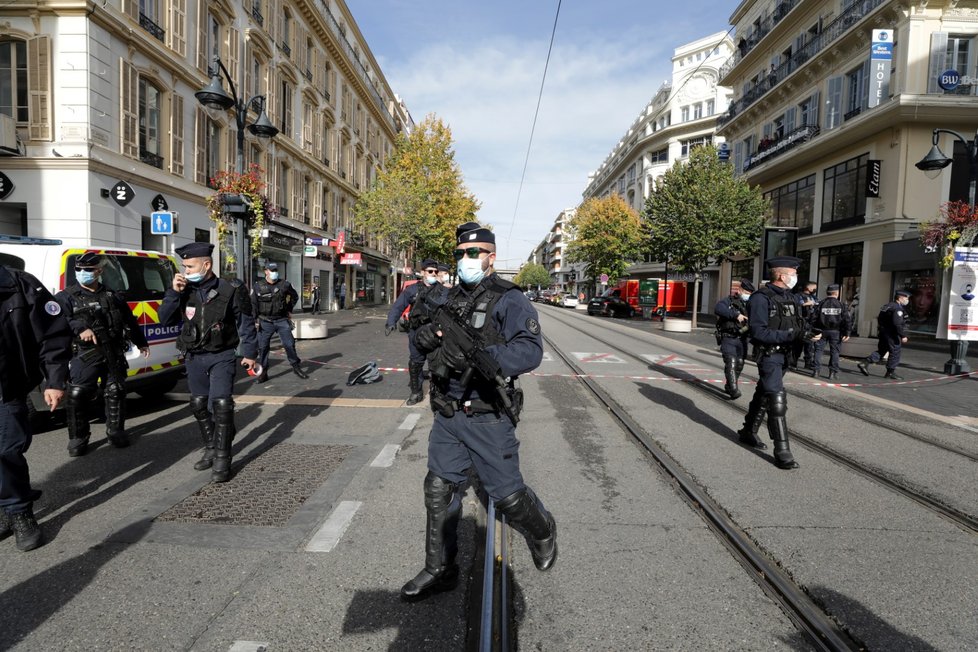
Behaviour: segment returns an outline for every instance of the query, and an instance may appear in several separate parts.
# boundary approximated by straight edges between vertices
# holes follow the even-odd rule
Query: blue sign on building
[[[166,211],[152,212],[150,217],[151,225],[151,234],[156,235],[172,235],[174,231],[173,213]]]
[[[944,91],[953,91],[960,85],[961,79],[959,73],[954,69],[942,72],[938,80],[938,84]]]

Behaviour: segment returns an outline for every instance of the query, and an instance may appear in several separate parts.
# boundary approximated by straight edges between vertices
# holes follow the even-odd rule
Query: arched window
[[[29,118],[28,100],[29,94],[27,74],[27,46],[25,41],[12,40],[0,43],[0,112],[13,118],[18,122],[28,122]]]

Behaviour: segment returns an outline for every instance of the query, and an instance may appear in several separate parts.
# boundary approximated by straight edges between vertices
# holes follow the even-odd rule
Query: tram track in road
[[[934,497],[896,480],[875,469],[808,436],[789,429],[789,434],[793,442],[798,442],[809,450],[845,467],[863,477],[918,504],[948,520],[958,527],[973,534],[978,534],[978,517],[956,508]],[[680,371],[664,365],[658,365],[594,334],[593,330],[583,328],[567,319],[556,317],[556,321],[585,335],[624,356],[645,365],[670,378],[685,381],[711,400],[744,414],[746,410],[719,393],[711,383],[692,376],[686,371]],[[596,385],[574,361],[567,358],[554,342],[545,336],[546,341],[554,351],[569,367],[577,372],[581,380],[594,392],[592,385]],[[974,461],[976,457],[968,451],[964,451],[915,435],[913,439]],[[837,405],[827,402],[814,401],[810,396],[794,394],[800,398],[831,409],[837,409]],[[650,345],[646,340],[631,334],[615,331],[620,335]],[[876,427],[881,425],[877,423],[857,413],[852,416]],[[903,435],[908,433],[901,430],[893,431]],[[551,310],[546,312],[549,317],[554,318]],[[614,409],[621,410],[617,403]],[[884,428],[892,429],[889,423]]]

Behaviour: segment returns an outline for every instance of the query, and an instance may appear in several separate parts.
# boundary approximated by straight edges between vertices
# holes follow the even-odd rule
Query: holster
[[[446,418],[452,418],[455,413],[455,408],[454,401],[445,396],[433,383],[429,392],[430,402],[433,412],[437,412]]]

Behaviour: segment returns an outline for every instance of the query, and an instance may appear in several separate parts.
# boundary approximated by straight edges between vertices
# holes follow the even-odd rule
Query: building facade
[[[250,265],[258,272],[265,260],[278,262],[294,285],[302,288],[306,305],[312,283],[321,285],[325,303],[344,279],[351,291],[348,301],[383,302],[391,295],[391,250],[354,222],[352,206],[393,148],[397,133],[408,126],[409,114],[388,85],[343,0],[145,1],[115,0],[94,4],[69,0],[56,4],[18,0],[5,6],[0,33],[0,86],[11,90],[0,95],[0,170],[9,178],[12,190],[0,200],[0,230],[7,234],[59,238],[69,244],[166,250],[194,240],[216,242],[217,233],[205,207],[217,172],[236,170],[238,154],[235,112],[205,109],[194,96],[218,74],[226,92],[231,79],[248,125],[256,121],[262,109],[280,133],[268,140],[244,134],[243,168],[260,165],[270,206],[262,235],[264,255]],[[150,214],[162,206],[178,215],[179,231],[167,240],[151,233]],[[305,247],[307,238],[344,242],[348,264],[342,264],[335,246]],[[122,181],[130,187],[132,196],[125,205],[115,201],[113,190]],[[221,268],[227,270],[236,250],[221,251]]]
[[[641,214],[660,177],[677,161],[687,158],[690,151],[698,145],[720,143],[715,137],[718,116],[727,111],[732,90],[720,85],[720,71],[734,51],[734,41],[724,32],[719,32],[676,48],[672,58],[672,78],[664,82],[599,168],[589,176],[588,184],[583,193],[584,199],[618,194],[633,208]],[[629,267],[629,278],[663,277],[666,271],[663,261],[644,260]],[[714,268],[704,272],[701,306],[711,306],[715,301],[718,269]]]
[[[912,334],[934,335],[939,307],[937,259],[916,243],[918,223],[936,218],[942,201],[967,200],[969,171],[963,144],[944,134],[939,145],[955,162],[941,174],[926,175],[914,167],[930,150],[934,128],[954,130],[970,138],[976,127],[976,67],[978,51],[978,2],[900,2],[885,0],[765,0],[744,0],[731,15],[738,50],[722,72],[721,81],[736,93],[728,112],[721,117],[719,132],[731,145],[736,172],[760,187],[773,204],[769,225],[798,231],[798,254],[804,261],[798,278],[817,282],[823,294],[826,284],[841,284],[841,297],[855,308],[860,336],[875,334],[877,309],[899,289],[912,291],[909,319]],[[760,261],[751,258],[725,265],[724,276],[760,278]],[[872,58],[874,29],[892,54],[889,61]],[[946,90],[941,87],[941,74],[956,69],[965,83]]]

